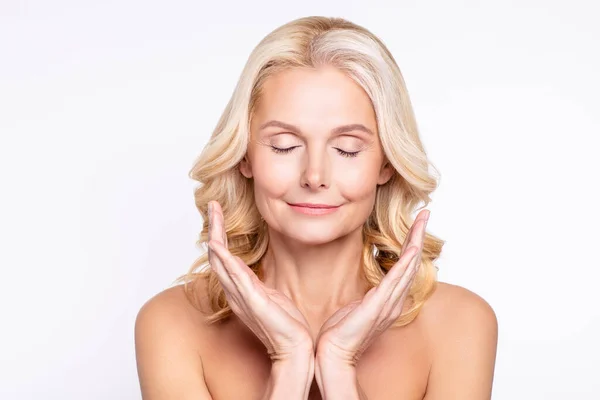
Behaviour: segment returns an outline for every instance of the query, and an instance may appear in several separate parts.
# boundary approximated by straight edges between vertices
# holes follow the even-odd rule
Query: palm
[[[306,319],[288,298],[276,290],[267,287],[241,258],[230,253],[227,246],[227,238],[225,232],[222,211],[218,203],[213,202],[214,209],[209,218],[209,264],[219,280],[224,292],[228,304],[235,315],[264,343],[273,358],[292,357],[296,352],[304,352],[309,348],[314,347]]]
[[[326,321],[321,328],[316,340],[318,350],[326,350],[334,353],[334,355],[351,363],[354,363],[371,342],[368,337],[371,330],[364,327],[364,323],[361,323],[361,312],[365,307],[364,299],[350,303],[338,310],[330,317]]]
[[[274,307],[278,307],[299,323],[305,328],[308,333],[309,329],[309,325],[306,319],[299,309],[295,305],[289,298],[282,293],[274,289],[266,287],[263,283],[259,281],[260,288],[265,294],[272,303]]]
[[[355,301],[338,310],[323,325],[316,341],[317,354],[353,365],[376,337],[384,331],[400,316],[408,291],[420,262],[428,213],[420,212],[408,233],[408,240],[398,261],[390,270],[382,280],[379,285],[369,290],[362,300]]]

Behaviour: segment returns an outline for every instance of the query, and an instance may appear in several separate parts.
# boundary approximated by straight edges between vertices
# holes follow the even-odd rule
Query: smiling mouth
[[[300,207],[318,209],[328,209],[337,208],[340,206],[328,205],[324,204],[306,203],[287,203],[291,206],[296,207]]]
[[[336,212],[341,206],[334,206],[322,204],[303,203],[291,204],[293,203],[288,203],[293,210],[301,214],[312,216],[317,216],[331,214]]]

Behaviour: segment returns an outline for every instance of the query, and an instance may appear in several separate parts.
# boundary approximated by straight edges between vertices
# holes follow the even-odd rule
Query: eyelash
[[[282,154],[286,154],[290,152],[298,146],[294,146],[289,148],[278,148],[274,146],[270,146],[275,153]],[[353,152],[347,152],[337,148],[336,149],[340,155],[350,158],[355,157],[358,155],[359,151]]]

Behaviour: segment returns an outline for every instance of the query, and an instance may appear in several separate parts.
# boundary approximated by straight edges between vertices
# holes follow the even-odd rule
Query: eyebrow
[[[339,134],[356,130],[365,132],[371,135],[374,135],[373,131],[361,124],[348,124],[346,125],[339,126],[331,130],[331,134]],[[276,120],[272,120],[262,124],[259,128],[260,131],[268,127],[277,127],[301,133],[301,130],[297,127],[291,124],[285,123],[281,121]]]

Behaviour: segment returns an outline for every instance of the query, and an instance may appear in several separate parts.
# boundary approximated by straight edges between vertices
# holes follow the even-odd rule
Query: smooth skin
[[[420,262],[427,210],[421,210],[411,229],[401,258],[377,287],[370,290],[362,276],[361,255],[363,249],[362,226],[374,209],[378,185],[385,185],[394,172],[382,151],[375,113],[368,95],[351,78],[332,67],[313,69],[292,68],[267,78],[252,118],[246,157],[238,165],[242,175],[253,182],[255,205],[268,226],[269,244],[261,263],[262,281],[228,251],[220,205],[212,200],[210,264],[219,277],[235,315],[223,324],[206,324],[203,315],[189,304],[181,287],[168,288],[145,303],[136,318],[135,335],[137,364],[143,400],[167,400],[247,398],[258,399],[337,399],[452,400],[483,400],[490,399],[497,343],[497,321],[493,310],[481,297],[461,287],[439,282],[414,321],[404,327],[391,329],[389,325],[402,310],[407,290]],[[301,213],[289,204],[306,202],[339,206],[333,214],[315,216]],[[197,301],[206,305],[206,288],[197,282]]]
[[[316,380],[324,398],[349,398],[340,394],[340,389],[348,376],[352,385],[348,394],[361,399],[366,399],[356,380],[353,370],[360,356],[379,335],[384,331],[399,317],[410,286],[420,264],[426,225],[430,212],[424,209],[419,213],[408,233],[407,245],[402,252],[398,261],[389,271],[378,285],[367,292],[362,300],[355,301],[340,309],[327,320],[321,329],[315,344],[311,339],[308,323],[290,299],[276,290],[266,287],[246,264],[227,250],[222,210],[218,202],[212,200],[209,204],[209,262],[223,287],[232,310],[257,336],[268,350],[273,362],[287,363],[306,359],[306,354],[315,353]],[[311,380],[307,378],[301,398],[306,398]]]

